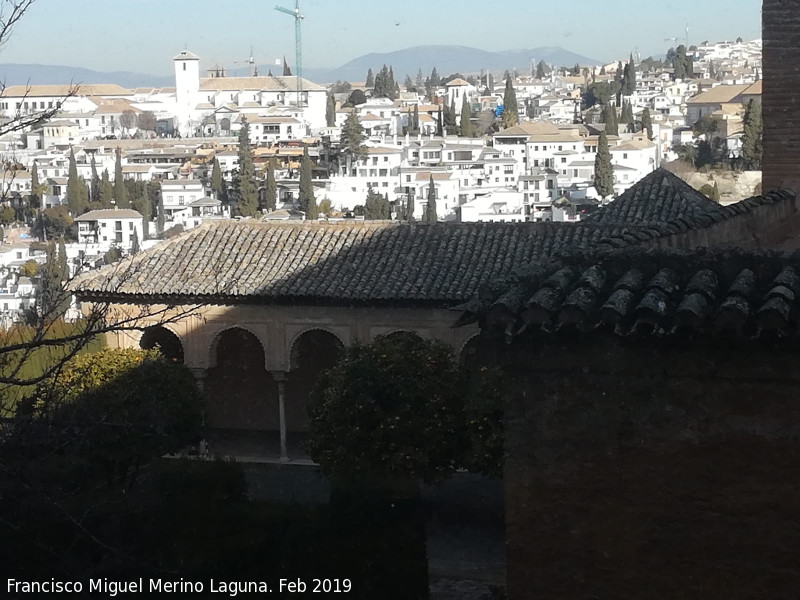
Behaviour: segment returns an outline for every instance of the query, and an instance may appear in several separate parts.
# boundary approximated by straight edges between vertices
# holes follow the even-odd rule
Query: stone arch
[[[206,382],[206,422],[209,428],[277,431],[279,427],[277,416],[277,391],[275,383],[265,368],[266,358],[266,347],[256,333],[244,326],[237,325],[224,329],[215,335],[210,347],[210,366]]]
[[[411,330],[400,329],[396,329],[374,336],[377,337],[393,338],[403,336],[411,336],[423,340],[428,339],[428,338],[415,331]]]
[[[286,424],[288,432],[303,432],[308,430],[308,402],[310,394],[318,382],[323,372],[333,367],[346,346],[337,335],[327,329],[316,328],[303,331],[295,337],[290,346],[288,359],[289,369],[287,380]]]
[[[478,333],[466,339],[458,350],[457,357],[460,365],[466,369],[485,364],[486,357],[483,351],[483,347],[480,334]]]
[[[180,363],[184,363],[185,357],[183,344],[180,337],[173,331],[165,325],[158,325],[145,328],[139,341],[140,348],[147,350],[158,347],[163,355],[167,358]]]
[[[220,120],[220,127],[221,131],[226,132],[230,132],[231,126],[231,122],[229,118],[225,117]]]
[[[227,326],[217,331],[214,335],[209,346],[208,355],[208,363],[210,368],[217,367],[218,347],[219,343],[222,337],[226,332],[234,330],[240,330],[250,334],[259,342],[264,360],[264,365],[266,365],[266,359],[267,347],[260,336],[253,328],[246,324],[237,324],[235,325]]]

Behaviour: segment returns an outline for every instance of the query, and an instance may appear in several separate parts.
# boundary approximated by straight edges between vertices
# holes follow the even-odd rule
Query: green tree
[[[348,162],[352,162],[356,161],[366,153],[363,146],[364,138],[363,128],[358,118],[357,114],[353,110],[348,116],[342,128],[340,144],[341,151],[347,158]]]
[[[150,234],[149,229],[149,225],[152,214],[152,208],[151,200],[148,193],[148,183],[144,182],[141,192],[136,195],[133,204],[133,208],[143,216],[143,238],[148,239]],[[137,244],[141,241],[137,238]]]
[[[34,228],[37,235],[44,240],[53,240],[62,237],[67,237],[71,234],[73,221],[66,206],[58,206],[50,208],[44,209],[40,213]]]
[[[163,194],[159,193],[158,199],[157,222],[157,233],[159,236],[163,236],[165,232],[165,225],[166,217],[165,210],[163,202]]]
[[[278,190],[275,175],[275,158],[271,158],[268,164],[266,178],[264,198],[265,206],[266,210],[271,211],[276,210],[277,204],[277,194]]]
[[[464,137],[474,137],[471,119],[472,116],[470,104],[465,93],[461,109],[460,122],[460,134]]]
[[[336,120],[336,109],[334,96],[330,93],[327,98],[326,113],[326,125],[329,127],[334,127]]]
[[[762,159],[763,135],[762,107],[760,102],[754,100],[750,100],[745,113],[743,125],[742,148],[741,155],[743,163],[745,169],[752,170],[760,170]]]
[[[71,148],[70,152],[69,161],[67,192],[67,201],[71,214],[75,217],[80,216],[87,208],[83,198],[82,181],[78,176],[76,161],[74,154],[74,149]]]
[[[0,225],[6,226],[10,225],[15,222],[16,218],[16,214],[13,208],[9,206],[4,205],[0,205]]]
[[[26,262],[20,269],[20,276],[32,278],[38,275],[40,268],[39,264],[35,260],[31,259]]]
[[[518,108],[516,95],[510,75],[506,80],[506,84],[504,96],[504,102],[502,118],[503,127],[508,128],[518,124],[519,120]]]
[[[433,176],[431,173],[429,183],[426,208],[423,218],[423,222],[432,223],[436,223],[438,219],[436,201],[436,189],[434,183]]]
[[[601,132],[598,142],[598,148],[595,161],[594,186],[601,198],[606,198],[614,194],[614,177],[613,170],[606,132]]]
[[[214,193],[216,198],[220,199],[221,194],[222,190],[222,174],[220,165],[218,159],[214,158],[212,167],[211,182],[211,188]]]
[[[366,103],[367,99],[363,91],[359,89],[354,89],[349,96],[346,104],[352,106],[357,106]]]
[[[69,306],[70,296],[64,291],[64,284],[68,276],[66,258],[66,251],[62,250],[63,238],[57,247],[55,240],[49,243],[46,255],[46,261],[41,270],[40,293],[39,302],[42,317],[47,321],[51,322],[63,316]]]
[[[365,209],[364,214],[365,220],[386,220],[390,219],[390,205],[388,199],[379,193],[373,190],[370,185],[365,204]]]
[[[309,220],[317,219],[319,215],[314,193],[312,178],[312,163],[308,151],[308,147],[305,146],[300,170],[299,189],[299,209],[304,212]]]
[[[610,103],[606,105],[604,114],[605,130],[606,134],[615,136],[619,135],[616,108]]]
[[[311,399],[310,414],[309,452],[325,474],[338,484],[359,482],[394,487],[413,486],[420,481],[438,481],[452,474],[456,467],[461,445],[460,432],[463,415],[463,386],[451,349],[443,342],[423,340],[413,334],[403,333],[379,337],[369,345],[355,344],[346,350],[336,367],[324,373]]]
[[[438,108],[438,113],[436,133],[437,136],[442,137],[444,136],[444,125],[443,108],[441,103]]]
[[[433,67],[430,77],[430,85],[434,88],[439,87],[442,83],[436,67]]]
[[[404,86],[403,86],[406,92],[411,92],[414,88],[414,84],[410,76],[411,75],[406,75],[404,82]]]
[[[368,71],[365,84],[365,87],[369,88],[373,88],[375,85],[375,80],[373,72],[371,68],[369,68]]]
[[[96,206],[99,204],[99,193],[100,179],[98,174],[96,165],[95,154],[92,152],[91,161],[91,177],[90,200],[91,203]]]
[[[445,106],[444,111],[444,127],[449,134],[457,133],[457,120],[454,102],[452,98],[449,106]]]
[[[647,133],[648,139],[653,140],[653,127],[650,110],[647,106],[643,111],[641,119],[643,128]]]
[[[116,150],[115,177],[114,182],[114,198],[117,208],[130,208],[130,203],[124,183],[121,155],[121,150],[118,146]]]
[[[325,198],[319,202],[318,206],[318,210],[320,214],[328,216],[331,214],[332,210],[331,200]]]
[[[140,245],[138,237],[138,230],[134,229],[131,244],[131,254],[134,255],[139,253],[140,249]]]
[[[710,141],[714,135],[720,130],[720,120],[717,118],[709,114],[705,114],[699,118],[693,127],[693,132],[695,136],[705,136],[706,139]]]
[[[547,66],[543,60],[540,60],[536,68],[536,77],[541,80],[545,79],[547,75],[548,71]]]
[[[237,213],[246,217],[254,217],[258,212],[258,190],[249,136],[250,129],[247,120],[243,118],[238,140],[239,141],[238,156],[239,167],[235,177],[234,182],[237,198]]]
[[[29,201],[31,210],[34,211],[41,207],[41,197],[46,192],[46,188],[40,183],[38,175],[38,170],[36,162],[34,161],[31,172],[31,192]]]
[[[114,189],[114,185],[110,182],[108,170],[106,169],[103,173],[99,186],[98,199],[100,207],[106,209],[113,207]]]
[[[687,53],[687,48],[683,45],[679,45],[672,61],[674,71],[673,75],[674,79],[688,79],[692,78],[694,74],[693,61],[691,57]]]

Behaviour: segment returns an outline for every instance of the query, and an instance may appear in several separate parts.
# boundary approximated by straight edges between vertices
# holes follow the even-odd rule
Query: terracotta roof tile
[[[489,223],[414,225],[391,223],[334,224],[301,222],[277,223],[226,220],[211,222],[139,254],[130,259],[81,276],[73,284],[80,297],[167,297],[215,300],[221,302],[252,302],[375,303],[386,302],[449,306],[468,299],[484,281],[508,274],[515,268],[542,260],[566,249],[587,249],[620,230],[614,227],[578,224],[540,223],[511,224]]]

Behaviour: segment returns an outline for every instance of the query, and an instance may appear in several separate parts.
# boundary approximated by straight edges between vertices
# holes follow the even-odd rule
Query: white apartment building
[[[76,218],[78,238],[78,244],[98,248],[100,253],[105,252],[114,247],[130,253],[135,237],[140,245],[144,239],[143,232],[143,217],[138,211],[127,209],[106,209],[90,211]]]

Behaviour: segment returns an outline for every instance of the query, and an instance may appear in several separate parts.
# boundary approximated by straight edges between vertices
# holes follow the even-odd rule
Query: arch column
[[[280,437],[280,458],[281,462],[287,463],[289,460],[287,448],[287,437],[286,414],[285,406],[286,390],[286,383],[287,373],[284,371],[271,371],[271,375],[277,384],[278,396],[279,423]]]

